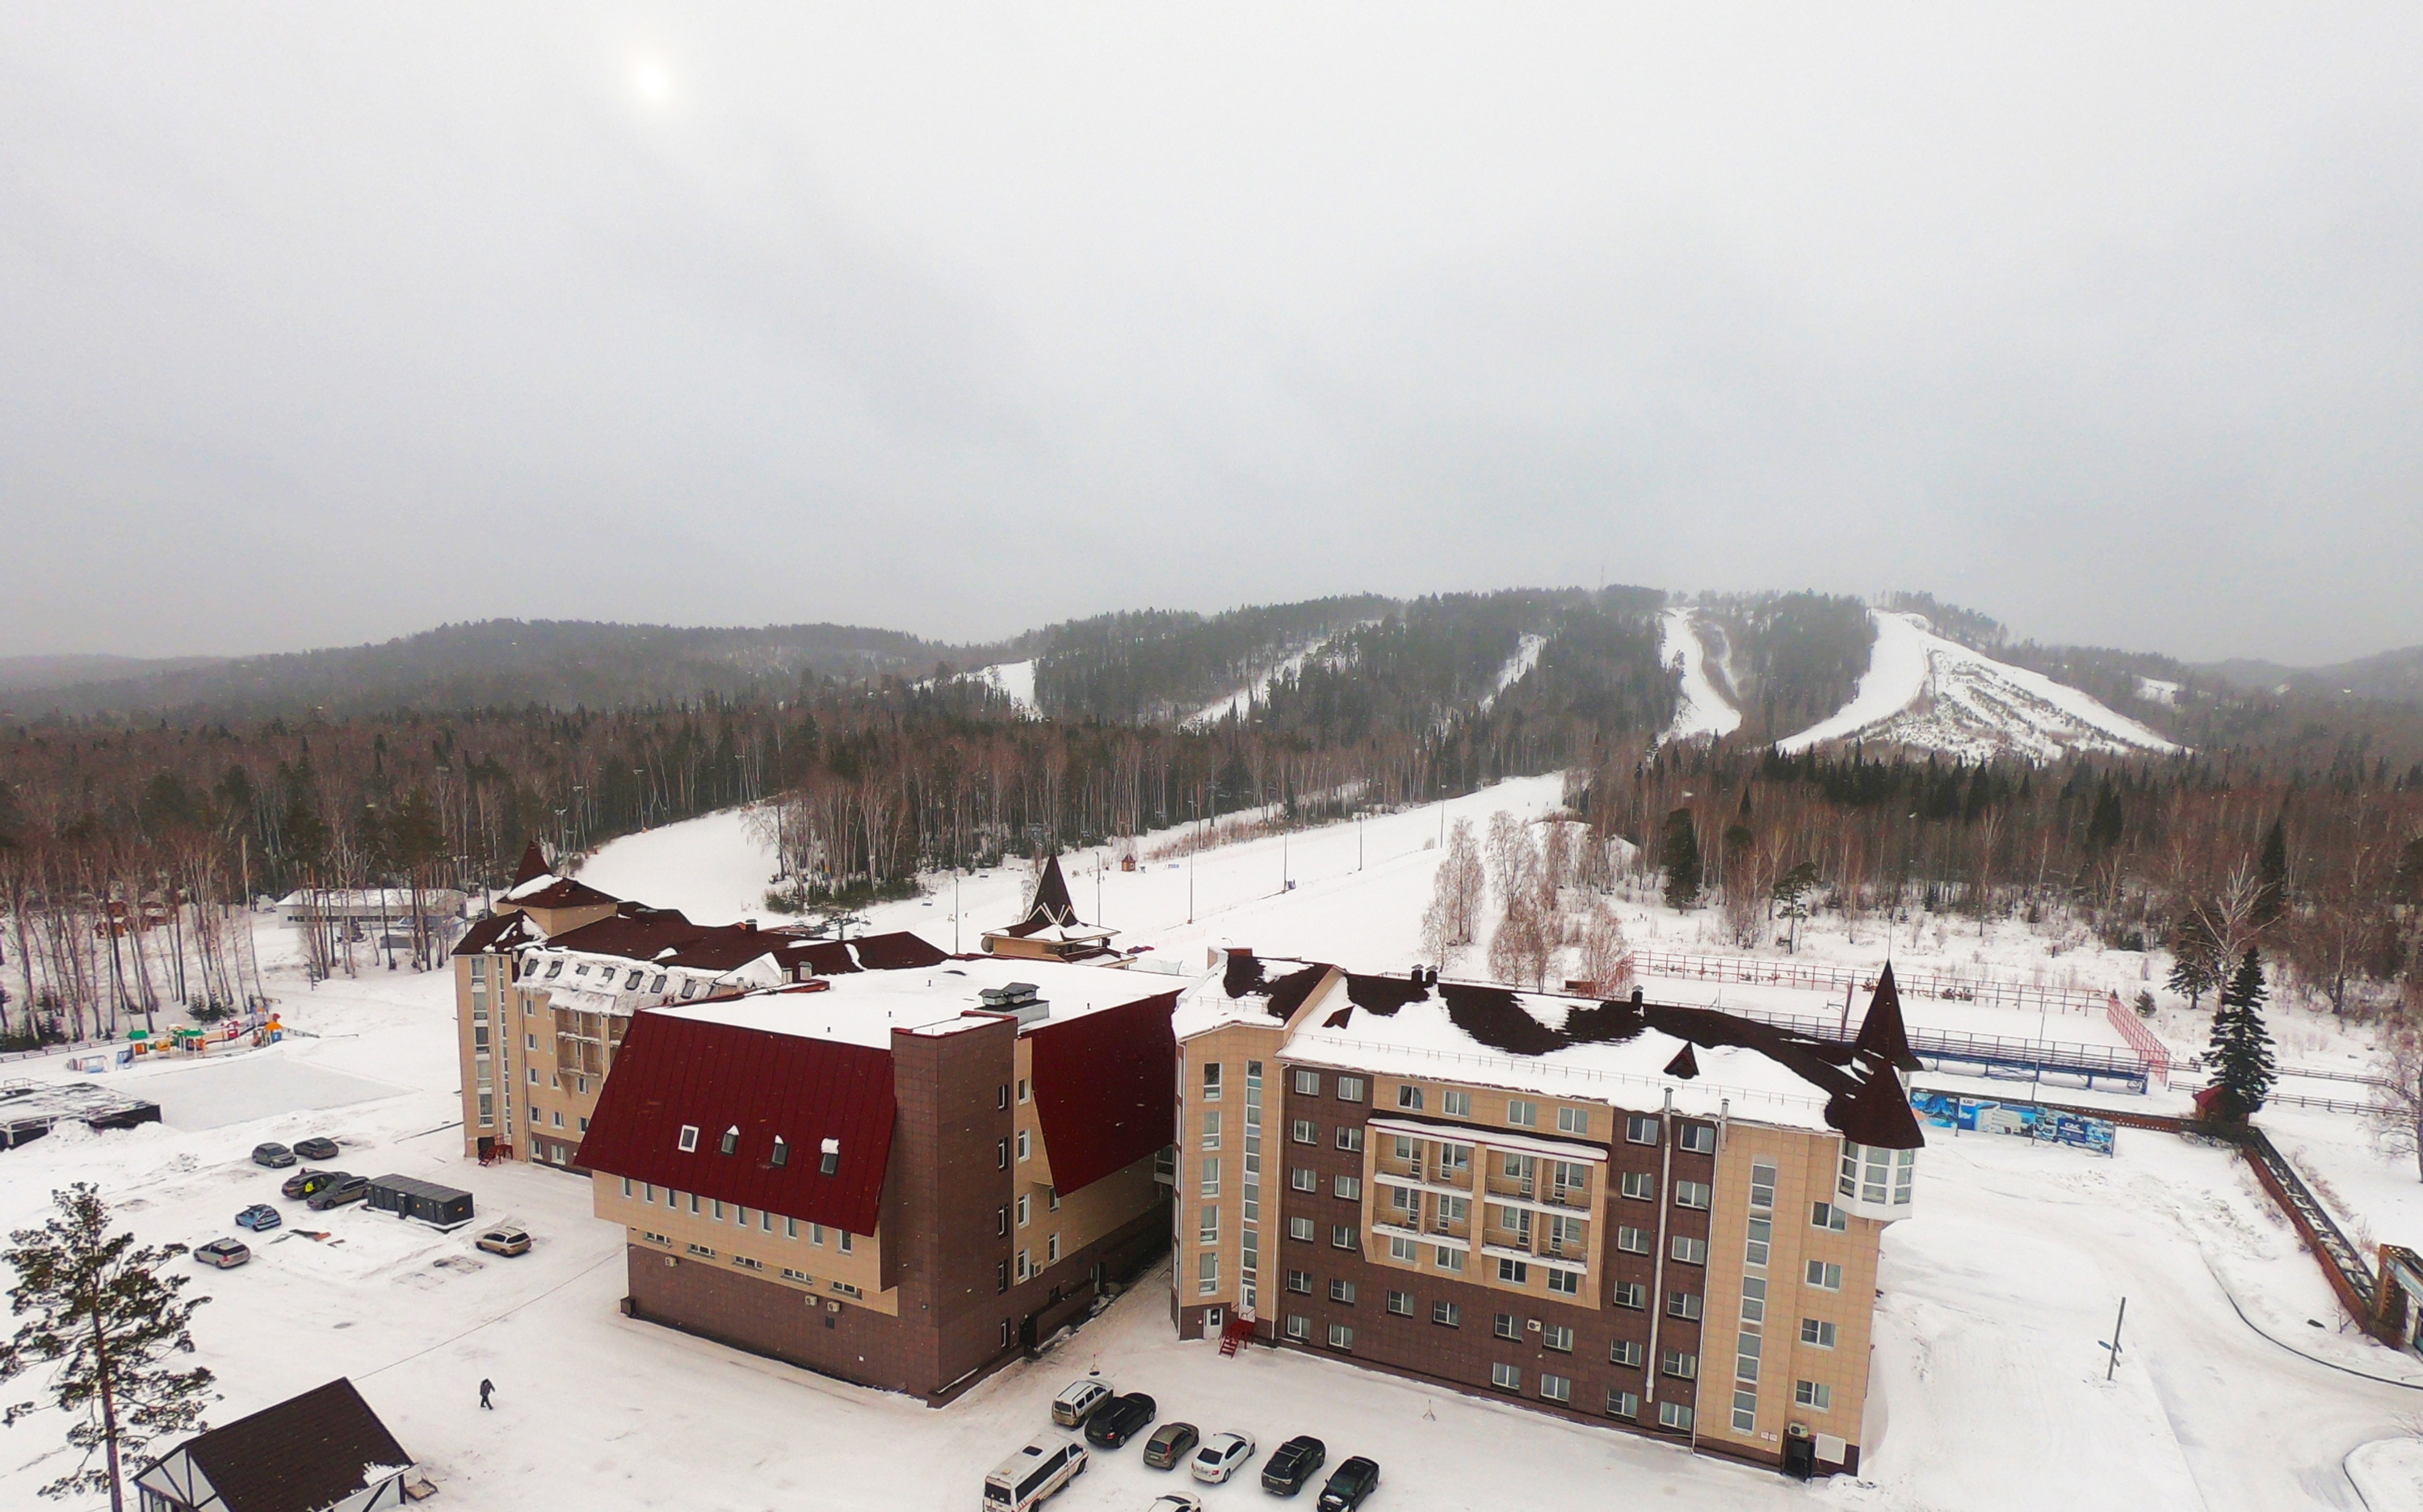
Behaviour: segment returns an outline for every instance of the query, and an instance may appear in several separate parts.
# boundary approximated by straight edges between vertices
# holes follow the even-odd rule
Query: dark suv
[[[1157,1404],[1151,1396],[1137,1392],[1114,1397],[1088,1417],[1084,1430],[1085,1439],[1098,1447],[1117,1449],[1151,1424],[1157,1415]]]
[[[1309,1481],[1325,1461],[1325,1446],[1322,1440],[1308,1436],[1298,1436],[1284,1442],[1266,1462],[1260,1482],[1266,1491],[1284,1496],[1294,1496]]]
[[[1379,1484],[1380,1471],[1376,1462],[1359,1455],[1343,1461],[1322,1488],[1317,1504],[1317,1512],[1355,1512]]]

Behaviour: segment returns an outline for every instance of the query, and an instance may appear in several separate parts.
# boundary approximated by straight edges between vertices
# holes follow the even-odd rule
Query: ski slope
[[[1040,712],[1035,698],[1036,662],[1031,660],[988,666],[969,675],[975,679],[985,683],[1005,693],[1020,713],[1036,714]]]
[[[1248,685],[1189,716],[1181,722],[1182,727],[1198,728],[1213,726],[1227,719],[1249,720],[1255,703],[1267,701],[1270,687],[1279,676],[1298,675],[1307,661],[1329,645],[1332,637],[1322,636],[1311,641],[1296,652],[1259,673]]]
[[[1848,705],[1828,719],[1776,744],[1787,756],[1833,741],[1852,740],[1913,747],[1976,760],[2002,755],[2049,760],[2073,752],[2174,752],[2182,749],[2143,724],[2112,710],[2090,695],[2033,671],[2006,664],[1936,633],[1921,614],[1869,611],[1877,634],[1868,667]]]
[[[1544,636],[1528,633],[1521,636],[1515,652],[1500,669],[1490,691],[1477,702],[1475,712],[1483,715],[1492,708],[1498,697],[1536,668],[1546,642]]]
[[[1713,739],[1733,733],[1741,724],[1741,715],[1708,674],[1705,647],[1686,608],[1667,609],[1661,619],[1660,663],[1671,668],[1680,663],[1682,679],[1674,717],[1659,741]]]

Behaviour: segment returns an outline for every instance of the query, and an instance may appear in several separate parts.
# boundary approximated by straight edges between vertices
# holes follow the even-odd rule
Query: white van
[[[1030,1512],[1085,1470],[1089,1455],[1082,1442],[1037,1441],[1029,1444],[987,1475],[983,1504],[984,1512]]]

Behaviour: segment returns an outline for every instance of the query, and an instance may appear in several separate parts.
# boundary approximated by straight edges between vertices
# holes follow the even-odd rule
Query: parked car
[[[223,1237],[197,1247],[192,1253],[198,1262],[220,1268],[231,1268],[246,1264],[251,1257],[248,1247],[230,1237]]]
[[[339,1157],[340,1150],[336,1140],[324,1137],[313,1137],[296,1142],[293,1149],[295,1155],[306,1160],[331,1160]]]
[[[296,1164],[296,1155],[285,1145],[274,1142],[265,1142],[255,1146],[250,1156],[255,1164],[273,1169],[290,1167]]]
[[[1317,1504],[1317,1512],[1352,1512],[1360,1507],[1380,1483],[1380,1467],[1370,1457],[1356,1456],[1343,1461],[1323,1487]]]
[[[475,1244],[479,1249],[501,1256],[512,1257],[527,1253],[532,1245],[527,1231],[512,1228],[503,1228],[489,1231],[480,1235]]]
[[[1089,1376],[1071,1384],[1053,1399],[1050,1411],[1054,1423],[1066,1427],[1077,1427],[1116,1394],[1116,1387],[1109,1381],[1098,1376]]]
[[[985,1512],[1027,1512],[1050,1498],[1085,1470],[1090,1456],[1083,1443],[1040,1440],[1029,1443],[986,1476],[984,1499]]]
[[[1177,1493],[1171,1493],[1158,1497],[1150,1504],[1145,1512],[1203,1512],[1204,1504],[1196,1497]]]
[[[306,1199],[342,1172],[306,1168],[286,1178],[281,1185],[280,1191],[283,1197],[293,1200]]]
[[[1199,1442],[1199,1430],[1191,1423],[1172,1422],[1161,1425],[1148,1440],[1143,1453],[1143,1461],[1149,1469],[1171,1470],[1185,1461]]]
[[[1275,1494],[1292,1497],[1314,1475],[1325,1461],[1325,1446],[1322,1440],[1308,1436],[1298,1436],[1286,1440],[1267,1461],[1261,1478],[1262,1488]]]
[[[1138,1392],[1114,1397],[1095,1410],[1086,1421],[1084,1434],[1089,1442],[1102,1448],[1120,1449],[1157,1418],[1157,1404],[1151,1396]]]
[[[346,1203],[363,1201],[367,1194],[369,1184],[367,1178],[348,1173],[332,1173],[334,1179],[308,1199],[307,1205],[314,1211],[325,1211]]]
[[[1223,1484],[1228,1481],[1234,1472],[1250,1461],[1256,1452],[1256,1443],[1250,1437],[1231,1432],[1222,1432],[1205,1440],[1191,1463],[1191,1472],[1196,1480],[1209,1484]]]
[[[258,1203],[247,1207],[236,1215],[234,1221],[241,1228],[257,1232],[278,1228],[282,1223],[282,1216],[274,1206],[264,1203]]]

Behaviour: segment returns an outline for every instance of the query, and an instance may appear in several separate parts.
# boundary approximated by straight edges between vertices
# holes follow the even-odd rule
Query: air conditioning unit
[[[1541,1320],[1531,1318],[1527,1325],[1528,1330],[1536,1332],[1543,1330],[1543,1324]]]

